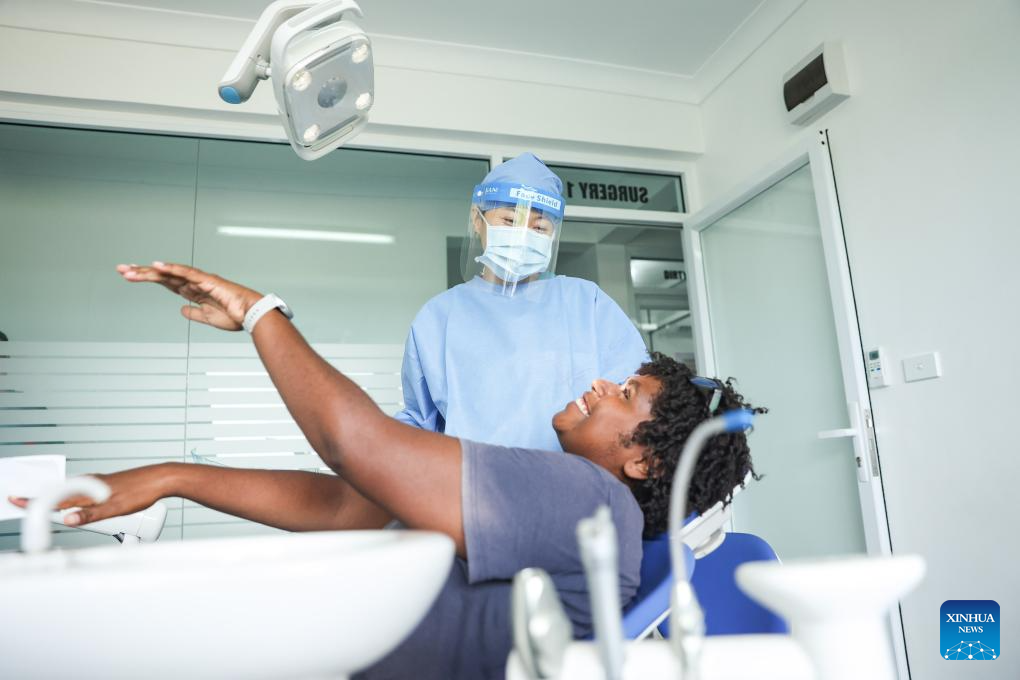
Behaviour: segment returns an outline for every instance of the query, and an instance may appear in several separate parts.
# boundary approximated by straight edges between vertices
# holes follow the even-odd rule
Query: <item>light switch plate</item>
[[[936,378],[941,377],[942,373],[940,357],[938,352],[931,352],[904,358],[902,362],[905,382],[910,382]]]

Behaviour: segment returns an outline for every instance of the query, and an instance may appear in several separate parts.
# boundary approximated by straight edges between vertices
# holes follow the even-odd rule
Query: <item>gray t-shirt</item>
[[[396,650],[372,667],[354,677],[360,680],[502,680],[512,643],[510,603],[511,581],[516,572],[527,567],[539,567],[549,572],[574,627],[575,638],[591,633],[591,614],[586,581],[576,541],[576,524],[603,504],[610,506],[618,537],[620,562],[620,607],[630,602],[638,588],[642,546],[643,515],[630,490],[600,466],[572,454],[500,447],[462,440],[463,463],[462,498],[467,560],[456,559],[446,583],[424,620]]]

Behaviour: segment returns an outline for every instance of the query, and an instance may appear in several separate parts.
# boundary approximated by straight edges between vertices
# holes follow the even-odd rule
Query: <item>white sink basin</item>
[[[117,546],[75,551],[0,555],[0,678],[325,678],[342,678],[373,663],[395,648],[423,617],[446,580],[453,558],[453,542],[442,534],[409,531],[374,531],[366,532],[325,532],[158,544],[128,548]]]

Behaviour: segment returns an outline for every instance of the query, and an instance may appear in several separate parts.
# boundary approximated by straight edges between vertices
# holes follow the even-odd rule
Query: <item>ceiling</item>
[[[584,80],[600,71],[613,74],[613,79],[601,81],[611,86],[632,77],[661,98],[698,103],[774,32],[806,0],[638,0],[625,4],[609,0],[517,0],[514,4],[460,0],[425,2],[418,0],[358,0],[366,16],[359,22],[370,36],[400,47],[389,51],[396,63],[439,54],[447,70],[481,71],[486,55],[496,62],[514,56],[532,72],[559,69],[565,79]],[[230,22],[253,23],[269,0],[77,0],[82,5],[134,8],[163,16],[166,20],[207,18]],[[450,57],[459,48],[462,58]],[[540,82],[548,73],[536,76]]]

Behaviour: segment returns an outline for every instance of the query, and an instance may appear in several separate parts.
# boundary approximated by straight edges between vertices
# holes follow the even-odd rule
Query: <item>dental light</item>
[[[324,2],[277,0],[265,9],[220,82],[218,90],[221,98],[232,105],[248,101],[260,80],[272,79],[277,106],[288,138],[297,155],[306,160],[314,160],[338,147],[358,133],[366,124],[369,111],[374,103],[374,64],[370,39],[354,22],[346,18],[347,13],[364,16],[355,0],[328,0]]]

